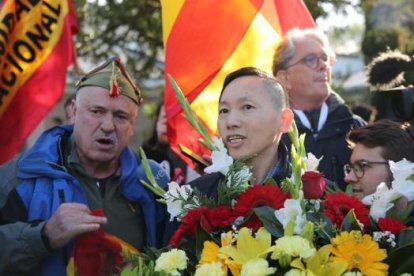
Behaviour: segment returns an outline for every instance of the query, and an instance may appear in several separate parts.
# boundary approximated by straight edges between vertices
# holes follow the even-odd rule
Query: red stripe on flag
[[[275,0],[275,5],[277,14],[278,14],[280,26],[282,31],[283,36],[287,31],[293,28],[297,27],[298,28],[308,28],[317,27],[311,15],[303,1],[301,0],[294,1],[290,0]]]
[[[77,19],[73,10],[66,15],[64,26],[62,33],[57,43],[47,59],[19,90],[8,107],[0,118],[0,129],[4,130],[0,138],[0,164],[1,164],[12,158],[21,148],[25,141],[33,130],[56,104],[64,92],[66,81],[66,74],[67,68],[73,61],[74,53],[72,43],[72,32],[77,30]],[[69,7],[74,8],[71,4],[69,0]]]

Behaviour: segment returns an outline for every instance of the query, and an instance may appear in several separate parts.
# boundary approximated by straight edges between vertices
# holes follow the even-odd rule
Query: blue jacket
[[[59,145],[60,138],[64,135],[69,135],[72,131],[72,126],[63,126],[50,129],[43,133],[34,146],[24,153],[18,162],[18,166],[17,177],[22,180],[16,189],[24,204],[27,209],[28,221],[39,220],[47,220],[53,215],[61,203],[62,193],[64,194],[65,202],[87,203],[86,195],[78,181],[66,172],[64,167],[61,166],[60,161],[61,155]],[[146,176],[137,172],[140,162],[135,155],[130,149],[125,149],[121,154],[120,159],[121,169],[120,184],[121,192],[129,202],[137,203],[141,205],[144,215],[146,226],[147,241],[149,246],[156,246],[157,240],[157,223],[161,221],[163,217],[161,213],[162,211],[151,192],[149,191],[141,184],[140,179],[145,179]],[[41,275],[58,275],[66,270],[64,259],[65,254],[62,250],[58,250],[43,262]]]

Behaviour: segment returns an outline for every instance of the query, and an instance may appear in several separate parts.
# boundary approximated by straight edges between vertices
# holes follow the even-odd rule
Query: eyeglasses
[[[389,163],[385,161],[372,162],[370,161],[364,160],[361,160],[357,161],[352,164],[346,164],[344,167],[344,172],[346,175],[353,171],[355,176],[358,180],[362,178],[364,176],[365,170],[367,167],[371,167],[371,165],[381,164],[385,165],[389,165]]]
[[[326,63],[328,61],[329,57],[325,54],[320,55],[314,54],[309,54],[304,57],[296,62],[286,67],[285,69],[287,69],[300,63],[301,63],[312,69],[314,69],[319,68],[320,64],[320,60],[321,61]]]

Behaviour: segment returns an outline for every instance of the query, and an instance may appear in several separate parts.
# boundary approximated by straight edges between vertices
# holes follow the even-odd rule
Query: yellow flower
[[[297,258],[291,262],[290,266],[295,268],[304,273],[304,275],[332,276],[338,276],[345,272],[347,268],[347,262],[343,260],[334,260],[330,257],[331,253],[332,245],[329,244],[322,247],[311,257],[302,261],[301,259]],[[294,271],[290,270],[298,275],[299,271]]]
[[[227,273],[227,269],[229,268],[232,270],[235,266],[233,261],[232,261],[228,255],[219,252],[220,247],[216,244],[213,242],[209,241],[205,241],[203,245],[203,249],[199,263],[197,266],[198,268],[205,264],[217,262],[220,262],[223,267],[223,271],[226,275]]]
[[[308,258],[314,255],[316,251],[308,240],[299,236],[286,236],[279,238],[276,242],[271,258],[275,260],[279,260],[280,265],[283,267],[289,266],[291,261],[292,257]]]
[[[210,263],[220,261],[218,255],[219,251],[219,247],[216,243],[209,241],[205,241],[203,245],[203,249],[199,263],[201,265],[206,263]]]
[[[331,240],[331,244],[333,245],[332,252],[334,255],[334,259],[345,260],[348,264],[348,270],[357,269],[364,275],[386,275],[388,270],[388,265],[382,262],[387,256],[385,250],[379,248],[378,244],[374,241],[370,235],[363,234],[359,231],[352,231],[350,232],[343,232]]]
[[[233,275],[238,275],[240,271],[242,265],[253,259],[266,257],[271,246],[271,235],[263,227],[258,230],[255,238],[251,235],[248,229],[244,227],[245,228],[240,229],[237,237],[236,246],[229,245],[223,247],[219,249],[219,253],[224,254],[230,257],[231,259],[227,260],[227,264],[231,270]]]
[[[195,276],[224,276],[228,274],[224,272],[222,267],[222,263],[218,262],[212,262],[210,263],[205,263],[198,267],[196,271],[195,272]]]
[[[155,271],[163,272],[168,273],[172,275],[180,275],[179,271],[177,270],[182,270],[186,268],[187,264],[188,258],[183,250],[176,249],[172,249],[172,250],[162,253],[160,256],[156,261]]]
[[[254,259],[250,260],[243,265],[241,271],[241,276],[262,276],[269,275],[275,272],[276,268],[269,267],[268,263],[265,259],[257,258],[258,259]]]
[[[313,276],[313,274],[307,274],[306,272],[296,269],[293,269],[289,270],[286,274],[285,272],[284,276],[308,276],[312,275]]]

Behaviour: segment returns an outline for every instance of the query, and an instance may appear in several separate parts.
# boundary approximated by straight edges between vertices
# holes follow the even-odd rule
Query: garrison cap
[[[93,69],[84,76],[76,85],[76,92],[83,87],[91,86],[95,86],[104,88],[109,90],[110,97],[116,97],[120,95],[126,96],[132,100],[139,106],[143,101],[142,94],[140,90],[131,77],[122,63],[118,57],[111,57],[104,63],[100,65]]]

